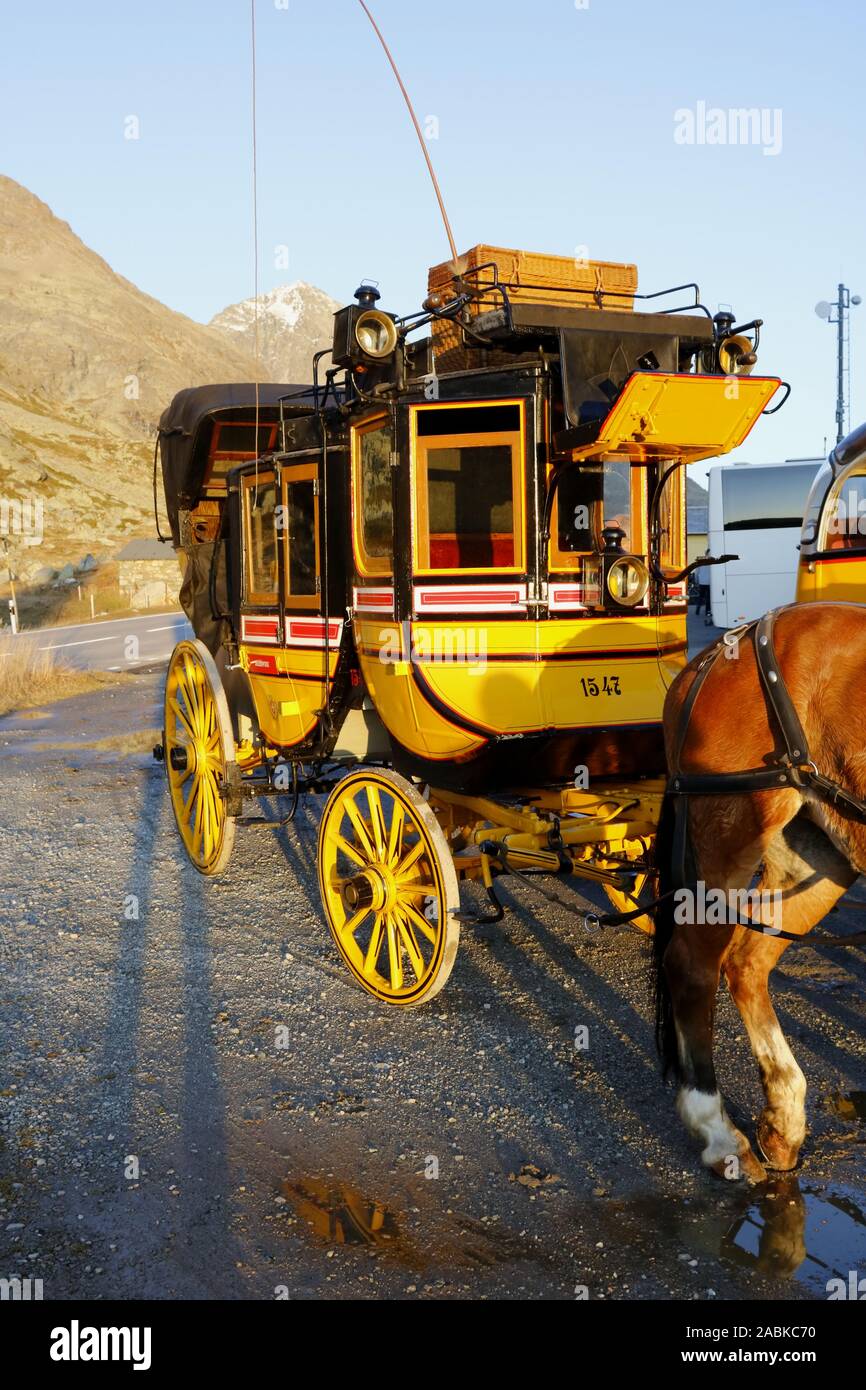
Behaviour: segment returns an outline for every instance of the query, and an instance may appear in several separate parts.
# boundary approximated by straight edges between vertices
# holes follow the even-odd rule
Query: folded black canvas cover
[[[159,445],[167,513],[175,546],[180,544],[178,512],[195,506],[200,498],[214,421],[253,418],[258,400],[259,420],[264,424],[279,420],[279,399],[289,397],[284,406],[286,415],[310,412],[313,404],[312,387],[299,385],[264,383],[241,383],[237,384],[218,384],[184,389],[175,395],[159,421]]]

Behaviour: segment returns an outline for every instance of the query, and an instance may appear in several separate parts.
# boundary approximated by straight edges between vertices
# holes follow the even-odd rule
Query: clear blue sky
[[[593,0],[582,10],[571,0],[369,0],[401,66],[420,117],[437,116],[441,134],[430,145],[461,250],[479,241],[564,254],[584,245],[595,258],[637,261],[645,291],[696,278],[710,307],[731,302],[739,318],[764,317],[761,368],[792,381],[795,395],[779,415],[760,424],[745,453],[756,461],[817,453],[834,434],[835,333],[813,313],[816,300],[832,298],[840,278],[866,297],[864,0],[729,0],[717,6],[686,0]],[[0,169],[37,193],[119,272],[172,307],[201,320],[252,292],[249,5],[246,0],[149,0],[149,4],[54,0],[14,6],[6,0],[0,22],[4,77],[0,98]],[[399,92],[356,0],[257,0],[261,286],[302,278],[346,300],[363,276],[380,280],[386,307],[407,313],[423,298],[427,265],[445,259],[447,249],[427,177]],[[675,111],[755,106],[782,113],[782,151],[771,157],[758,145],[686,145],[675,142]],[[853,424],[866,415],[866,304],[853,312]],[[274,267],[274,246],[289,246],[289,271]],[[128,115],[141,120],[138,141],[123,139]]]

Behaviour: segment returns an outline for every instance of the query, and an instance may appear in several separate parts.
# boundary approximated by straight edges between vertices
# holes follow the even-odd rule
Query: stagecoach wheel
[[[605,892],[617,912],[626,912],[631,911],[640,905],[641,895],[644,888],[650,880],[650,875],[646,873],[640,873],[635,876],[633,891],[627,892],[617,889],[610,885],[605,884]],[[654,936],[655,926],[653,917],[647,914],[641,914],[629,924],[647,935]]]
[[[459,889],[453,861],[444,835],[430,807],[411,783],[392,771],[365,771],[350,775],[338,783],[325,806],[318,839],[318,877],[323,906],[338,951],[361,987],[385,1003],[411,1008],[426,1002],[441,990],[451,973],[459,942]]]
[[[617,912],[629,912],[639,906],[642,898],[651,898],[655,896],[654,889],[655,875],[644,871],[639,871],[634,874],[633,888],[629,891],[620,890],[605,884],[605,892]],[[641,858],[645,860],[648,852],[648,843],[641,840],[626,842],[626,857],[633,859]],[[655,932],[655,923],[652,914],[641,914],[629,924],[651,937]]]
[[[230,716],[223,687],[211,654],[202,642],[185,640],[176,645],[169,663],[165,692],[164,757],[174,816],[189,859],[199,872],[210,877],[221,874],[227,866],[235,838],[235,819],[227,814],[222,788],[234,763],[235,747]]]

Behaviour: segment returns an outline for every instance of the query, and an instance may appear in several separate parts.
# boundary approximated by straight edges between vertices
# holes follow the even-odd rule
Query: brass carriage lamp
[[[374,285],[363,283],[355,292],[356,304],[349,305],[337,311],[334,316],[333,362],[336,366],[356,368],[366,363],[381,363],[393,355],[397,348],[399,337],[394,316],[376,308],[381,293]]]
[[[604,526],[601,534],[604,548],[601,553],[602,583],[601,594],[603,607],[610,609],[630,609],[640,604],[646,595],[649,583],[649,571],[641,558],[624,552],[622,547],[627,532],[615,523]]]

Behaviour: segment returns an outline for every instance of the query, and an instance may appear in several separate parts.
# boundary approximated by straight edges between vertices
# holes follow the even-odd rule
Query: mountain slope
[[[117,274],[35,195],[9,178],[0,176],[0,499],[42,498],[45,511],[45,539],[39,547],[23,547],[10,536],[13,562],[23,576],[45,564],[73,560],[89,551],[111,554],[126,536],[152,534],[151,463],[155,430],[160,414],[176,391],[188,385],[253,379],[254,367],[242,306],[233,306],[236,328],[204,326],[166,307]],[[262,379],[307,380],[314,343],[307,337],[307,323],[317,336],[331,300],[309,287],[288,287],[298,310],[293,333],[286,313],[279,323],[279,354],[268,359],[298,367],[287,375],[271,375],[263,361]]]

